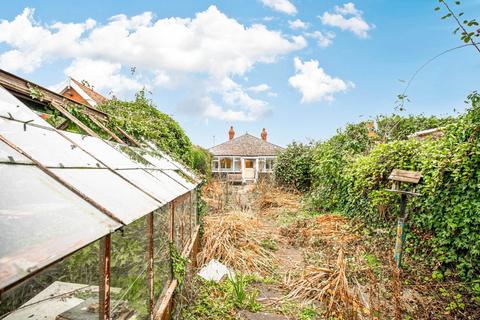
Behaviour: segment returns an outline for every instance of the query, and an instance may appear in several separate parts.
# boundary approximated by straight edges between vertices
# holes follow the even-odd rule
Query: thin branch
[[[459,20],[455,13],[454,13],[446,2],[445,0],[443,0],[439,1],[443,4],[456,21],[458,25],[463,31],[466,36],[468,36],[468,32],[467,31]],[[476,44],[470,36],[470,41],[472,45],[476,48],[479,53],[480,53],[480,49],[477,45],[477,42]]]

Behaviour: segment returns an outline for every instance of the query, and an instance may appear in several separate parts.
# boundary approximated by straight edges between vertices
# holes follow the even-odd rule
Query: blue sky
[[[246,132],[259,135],[263,127],[267,128],[270,141],[284,146],[293,140],[326,139],[347,123],[393,112],[397,94],[402,92],[405,84],[398,80],[406,80],[428,59],[444,50],[460,45],[460,40],[451,33],[455,26],[451,20],[440,20],[440,14],[434,11],[438,1],[415,1],[359,0],[353,1],[289,0],[169,1],[85,1],[72,5],[72,1],[12,1],[0,3],[0,68],[20,75],[45,86],[59,87],[68,74],[86,80],[107,96],[113,94],[123,98],[131,98],[138,89],[147,86],[152,99],[162,111],[173,116],[186,131],[194,143],[207,147],[225,140],[231,124],[239,134]],[[407,106],[407,113],[445,115],[464,108],[463,101],[468,93],[479,88],[479,55],[470,46],[442,56],[426,67],[416,78],[407,93],[411,101]],[[466,17],[479,18],[480,1],[461,1]]]

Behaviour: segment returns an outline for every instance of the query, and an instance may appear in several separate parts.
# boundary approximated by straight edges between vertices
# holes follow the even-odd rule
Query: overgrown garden
[[[349,124],[328,140],[304,145],[296,143],[289,145],[284,155],[279,157],[274,169],[276,180],[283,187],[305,192],[304,202],[308,211],[314,214],[334,212],[363,221],[368,228],[385,230],[385,237],[393,243],[396,219],[399,213],[398,196],[384,191],[392,185],[388,178],[393,169],[415,170],[422,173],[423,179],[417,191],[422,195],[409,202],[409,214],[406,243],[406,254],[409,258],[407,268],[413,268],[417,265],[427,267],[433,277],[445,279],[456,279],[464,283],[478,304],[480,296],[480,184],[480,96],[475,91],[467,98],[468,107],[465,113],[456,117],[443,118],[419,116],[381,116],[372,121]],[[408,137],[415,131],[441,127],[444,136],[422,140]],[[291,178],[294,172],[301,174]]]

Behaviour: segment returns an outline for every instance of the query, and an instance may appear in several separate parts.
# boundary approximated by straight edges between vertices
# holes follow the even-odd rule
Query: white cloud
[[[270,90],[270,86],[266,84],[258,84],[260,85],[248,87],[247,90],[253,92],[257,93],[269,91]]]
[[[335,93],[347,91],[350,87],[354,87],[354,83],[348,83],[341,79],[332,77],[324,72],[323,68],[319,67],[319,62],[316,60],[311,60],[303,62],[297,57],[294,59],[295,75],[289,78],[289,84],[300,92],[302,95],[301,103],[308,103],[322,101],[333,101]]]
[[[336,13],[324,12],[322,16],[318,16],[323,24],[339,28],[344,31],[346,30],[351,32],[361,38],[365,38],[368,36],[368,32],[375,27],[373,24],[368,24],[363,18],[363,12],[355,8],[355,5],[350,2],[340,6],[335,6],[334,11]]]
[[[294,30],[299,29],[305,29],[309,26],[306,25],[308,24],[303,21],[299,19],[297,19],[292,21],[290,20],[288,21],[289,27]]]
[[[306,33],[305,35],[312,38],[316,40],[318,46],[322,48],[325,48],[329,46],[333,43],[333,39],[335,38],[335,34],[332,32],[326,32],[316,31],[312,33]]]
[[[297,11],[296,7],[288,0],[261,0],[264,5],[276,11],[288,14],[289,15],[294,15],[298,12]]]
[[[112,63],[100,60],[94,60],[86,58],[80,58],[74,60],[70,66],[65,69],[65,74],[74,78],[80,81],[85,80],[96,90],[110,92],[115,95],[121,96],[126,92],[135,91],[139,90],[144,86],[139,82],[120,73],[122,67],[120,63]]]
[[[202,76],[213,82],[229,77],[244,76],[257,64],[262,63],[268,64],[275,63],[279,57],[303,48],[307,45],[304,37],[300,36],[288,37],[278,31],[269,30],[265,25],[257,24],[246,26],[220,12],[215,6],[210,6],[207,10],[198,13],[192,18],[171,17],[156,20],[150,11],[131,17],[122,14],[111,17],[104,25],[88,18],[84,23],[57,23],[49,25],[36,22],[33,16],[35,10],[27,8],[13,20],[0,20],[0,44],[6,45],[8,49],[0,54],[0,67],[14,72],[19,71],[31,72],[48,63],[62,59],[73,60],[71,65],[65,72],[77,74],[82,77],[95,77],[96,87],[110,89],[116,92],[134,90],[140,85],[168,87],[179,79],[188,79],[189,75]],[[236,108],[248,107],[253,110],[255,106],[251,101],[244,97],[237,100]],[[108,76],[103,76],[92,67],[93,62],[98,60],[98,69],[105,71]],[[131,66],[137,69],[133,80],[129,73]],[[250,116],[262,114],[261,112],[250,112]],[[277,8],[289,8],[283,4]]]
[[[335,8],[334,8],[337,13],[344,15],[349,15],[360,16],[363,14],[360,10],[356,9],[354,3],[350,2],[345,4],[344,4],[341,6],[335,6]]]

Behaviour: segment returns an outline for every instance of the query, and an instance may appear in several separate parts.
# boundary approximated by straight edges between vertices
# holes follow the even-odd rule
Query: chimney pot
[[[261,133],[261,137],[263,141],[267,141],[267,132],[265,128],[264,127]]]
[[[234,139],[235,133],[233,126],[231,126],[229,131],[228,132],[229,136],[229,140],[230,140]]]

